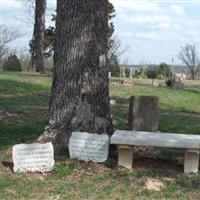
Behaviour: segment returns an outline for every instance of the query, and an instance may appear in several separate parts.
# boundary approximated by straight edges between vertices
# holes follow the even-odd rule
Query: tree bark
[[[192,81],[193,80],[195,80],[195,73],[193,69],[191,72]]]
[[[44,60],[44,52],[43,48],[44,44],[44,39],[45,21],[45,16],[46,4],[46,0],[35,0],[35,18],[34,31],[33,35],[34,35],[33,55],[32,55],[35,59],[35,68],[36,72],[45,73]]]
[[[108,46],[107,48],[108,34],[108,25],[107,0],[66,0],[59,0],[57,3],[57,17],[56,26],[55,49],[54,57],[53,80],[51,92],[49,111],[49,125],[47,126],[47,130],[51,137],[55,138],[57,143],[66,145],[72,131],[77,131],[93,133],[112,133],[112,126],[110,114],[109,97],[109,84],[108,77],[107,56]]]
[[[3,62],[2,59],[3,59],[0,55],[0,72],[3,71]]]

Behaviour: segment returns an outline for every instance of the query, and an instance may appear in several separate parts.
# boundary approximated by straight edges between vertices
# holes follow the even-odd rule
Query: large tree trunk
[[[191,70],[191,76],[192,80],[195,80],[195,71],[193,70]]]
[[[0,72],[3,71],[3,60],[2,62],[3,59],[0,55]]]
[[[44,73],[45,72],[44,63],[44,53],[43,49],[44,45],[44,39],[45,21],[45,16],[46,4],[46,0],[35,0],[35,15],[34,34],[34,38],[33,43],[34,41],[33,50],[33,55],[32,55],[35,59],[35,68],[36,72]]]
[[[49,117],[49,125],[46,130],[50,133],[50,136],[56,138],[57,143],[62,143],[67,144],[70,135],[72,131],[84,131],[92,133],[111,133],[112,129],[112,125],[110,116],[109,97],[109,89],[107,59],[107,53],[108,27],[107,0],[66,0],[59,0],[57,3],[57,13],[56,30],[53,77],[53,82],[51,91]]]

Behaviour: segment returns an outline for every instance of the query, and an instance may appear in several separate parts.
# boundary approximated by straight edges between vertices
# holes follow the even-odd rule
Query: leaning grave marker
[[[53,146],[51,142],[44,144],[39,143],[27,144],[20,144],[13,146],[12,157],[12,158],[14,165],[14,172],[47,172],[52,170],[55,162],[54,159],[54,151]]]
[[[84,132],[73,132],[71,138],[70,136],[69,145],[69,150],[70,158],[75,159],[86,161],[101,162],[102,162],[106,161],[108,157],[109,139],[108,135],[91,134]]]

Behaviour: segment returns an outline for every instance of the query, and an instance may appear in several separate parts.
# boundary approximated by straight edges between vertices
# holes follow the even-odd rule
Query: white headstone
[[[69,144],[69,148],[70,158],[75,159],[73,158],[80,160],[98,162],[102,162],[106,161],[108,157],[109,139],[108,135],[91,134],[83,132],[73,132],[71,138],[70,136]]]
[[[115,100],[110,100],[110,105],[116,105],[117,104]]]
[[[14,172],[43,172],[51,171],[53,168],[55,162],[54,159],[54,152],[52,143],[48,142],[50,143],[43,144],[39,143],[27,144],[20,144],[13,146],[12,157],[12,158],[14,165]]]

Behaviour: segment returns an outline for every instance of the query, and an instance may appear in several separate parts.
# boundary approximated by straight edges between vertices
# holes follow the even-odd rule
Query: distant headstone
[[[133,77],[133,68],[131,68],[133,67],[129,68],[129,78],[132,79]]]
[[[18,172],[16,171],[23,172],[47,172],[52,170],[55,162],[54,159],[54,152],[52,143],[48,142],[50,143],[42,144],[38,143],[28,144],[20,144],[13,146],[12,157],[12,158],[14,165],[14,172]]]
[[[112,76],[112,73],[110,71],[109,73],[109,78],[113,77]]]
[[[159,82],[157,80],[153,80],[152,85],[155,87],[159,87]]]
[[[108,135],[88,134],[90,133],[82,132],[73,132],[71,138],[70,136],[69,144],[69,148],[70,158],[72,159],[76,159],[85,161],[102,162],[106,161],[108,157],[109,139]]]
[[[116,105],[117,104],[115,100],[110,100],[110,105]]]
[[[181,84],[182,83],[183,84],[186,79],[186,74],[180,73],[176,73],[174,76],[174,78],[176,82]]]
[[[124,86],[132,86],[133,85],[133,81],[130,79],[126,79],[124,80],[120,83]]]

